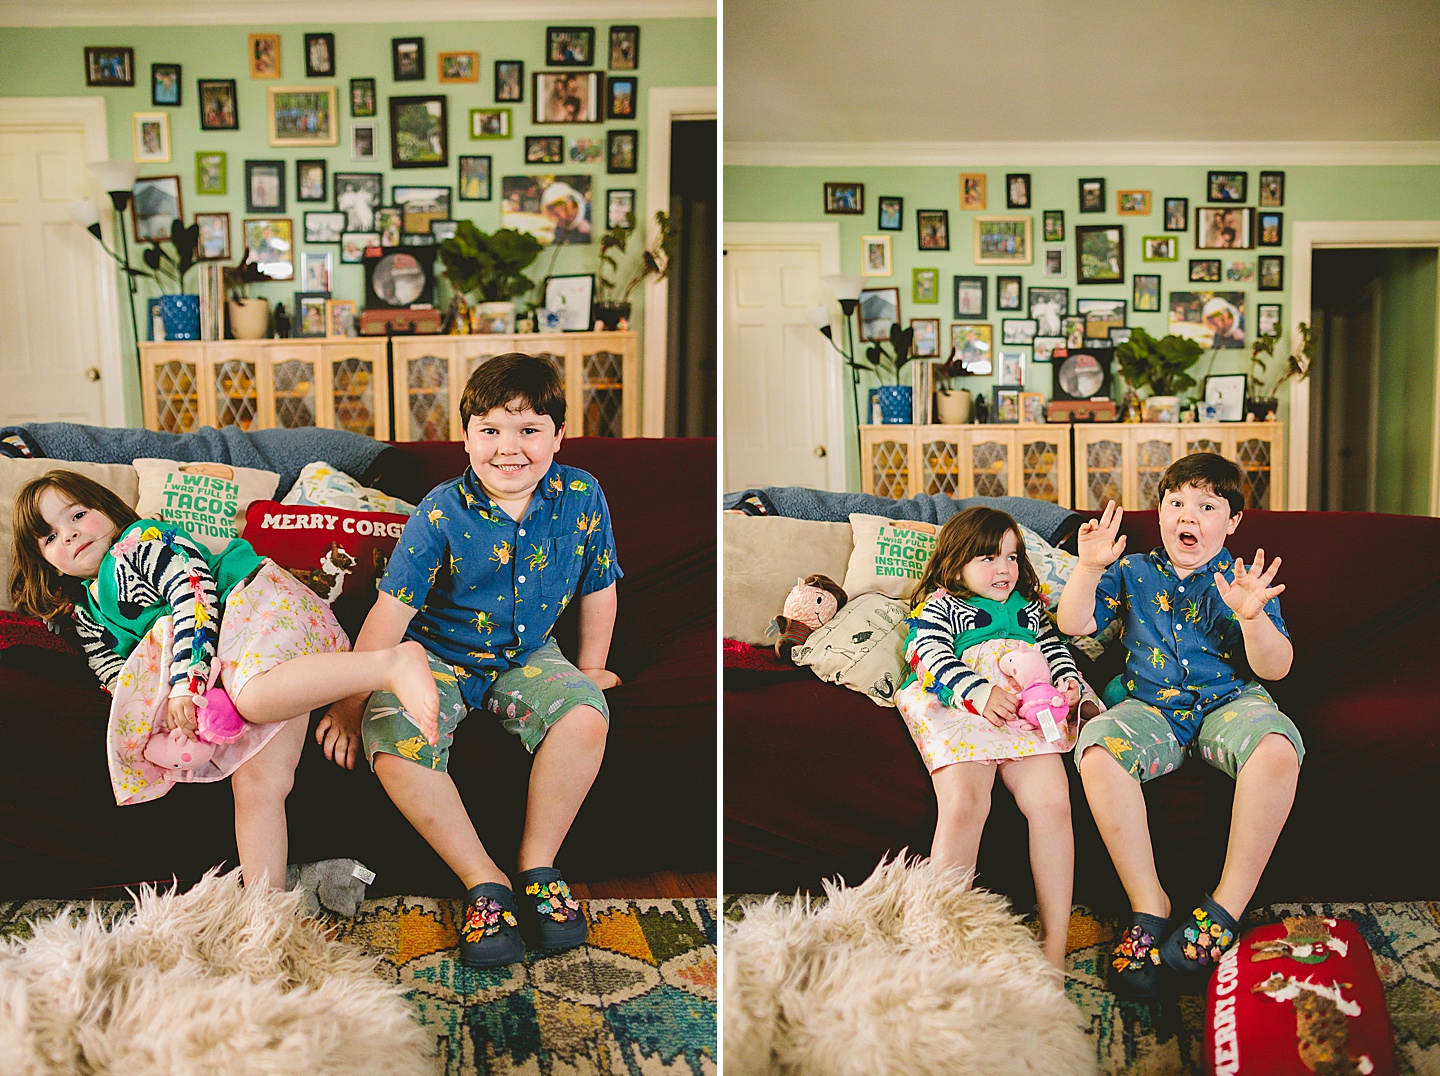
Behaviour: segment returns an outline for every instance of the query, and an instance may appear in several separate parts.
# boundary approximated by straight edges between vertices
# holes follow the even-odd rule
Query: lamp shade
[[[864,286],[865,278],[858,275],[829,275],[822,277],[822,282],[832,293],[838,301],[857,301]]]
[[[92,162],[88,167],[92,177],[102,191],[108,192],[119,191],[131,192],[139,170],[139,165],[134,162],[118,161]]]
[[[809,309],[806,313],[806,318],[813,327],[822,332],[830,328],[830,309],[823,305],[818,305]]]
[[[87,200],[73,203],[68,208],[68,212],[78,225],[87,230],[99,227],[99,214],[93,202]]]

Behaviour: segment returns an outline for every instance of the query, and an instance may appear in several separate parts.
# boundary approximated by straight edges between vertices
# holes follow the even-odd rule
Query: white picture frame
[[[301,265],[300,290],[307,292],[330,292],[333,276],[334,256],[333,252],[301,251]]]
[[[154,111],[132,113],[132,129],[134,145],[134,160],[138,163],[169,163],[171,159],[169,120],[167,113]]]
[[[869,235],[861,237],[861,275],[868,277],[888,277],[893,275],[892,262],[892,245],[890,236]]]
[[[352,160],[358,162],[372,162],[376,160],[376,144],[377,138],[375,122],[355,122],[351,127]]]

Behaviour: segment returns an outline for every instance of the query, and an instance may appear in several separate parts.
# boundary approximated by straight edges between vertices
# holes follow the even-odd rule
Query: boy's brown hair
[[[1015,589],[1028,601],[1035,601],[1041,594],[1038,576],[1026,555],[1023,534],[1014,519],[1004,512],[978,504],[963,510],[946,522],[939,533],[935,549],[910,597],[911,608],[922,603],[937,588],[943,588],[953,595],[961,598],[973,596],[960,578],[966,564],[980,555],[999,555],[1004,535],[1007,531],[1015,536],[1018,565],[1018,578]]]
[[[521,353],[508,353],[493,357],[479,364],[469,377],[460,401],[461,428],[467,428],[471,416],[484,415],[496,408],[518,411],[529,409],[553,419],[557,432],[565,424],[566,399],[563,373],[557,364],[547,357],[526,355]]]
[[[117,535],[138,519],[136,513],[111,490],[86,477],[71,471],[55,470],[27,483],[16,498],[13,521],[14,549],[9,583],[12,600],[21,612],[44,619],[50,619],[62,612],[80,596],[84,584],[61,575],[45,560],[40,551],[40,539],[52,531],[39,510],[38,501],[42,493],[52,489],[73,502],[102,513],[115,525]]]
[[[1185,456],[1171,464],[1163,474],[1159,488],[1159,497],[1163,499],[1167,492],[1193,486],[1210,491],[1227,501],[1231,518],[1244,508],[1244,495],[1240,469],[1234,462],[1212,452],[1196,452]]]

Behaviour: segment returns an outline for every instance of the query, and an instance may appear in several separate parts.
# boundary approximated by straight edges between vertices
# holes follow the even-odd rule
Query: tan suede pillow
[[[940,527],[929,523],[890,519],[870,514],[852,513],[850,517],[854,547],[849,559],[843,587],[852,600],[862,593],[880,593],[892,598],[907,599],[920,578],[933,551]]]
[[[775,642],[764,634],[767,626],[781,611],[785,598],[798,579],[813,574],[823,574],[840,583],[846,571],[851,545],[851,526],[846,523],[818,522],[773,516],[753,516],[726,511],[723,517],[723,637],[761,646]]]
[[[877,593],[867,593],[854,598],[829,622],[823,625],[792,651],[792,659],[797,665],[808,665],[818,677],[864,694],[878,705],[893,707],[895,695],[906,678],[905,646],[908,634],[905,603]]]
[[[210,462],[181,462],[165,459],[141,458],[134,461],[134,468],[139,477],[139,501],[137,512],[141,518],[160,519],[180,526],[199,543],[214,553],[220,553],[234,537],[243,536],[247,508],[254,500],[272,500],[281,476],[275,472]]]
[[[69,470],[89,478],[113,492],[132,508],[138,503],[138,478],[134,469],[128,464],[99,464],[48,459],[17,459],[0,457],[0,610],[11,612],[16,611],[10,592],[10,574],[13,556],[13,528],[15,500],[19,492],[28,482],[55,470]]]

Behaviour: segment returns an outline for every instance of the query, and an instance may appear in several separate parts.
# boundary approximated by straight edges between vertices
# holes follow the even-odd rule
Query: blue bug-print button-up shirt
[[[524,655],[546,642],[559,616],[574,597],[602,590],[620,578],[607,504],[596,479],[585,471],[552,462],[520,521],[512,520],[488,495],[472,470],[431,490],[407,523],[378,588],[417,610],[406,632],[443,661],[457,668],[462,695],[469,706],[477,708],[496,673],[522,663]]]
[[[1131,696],[1161,709],[1182,746],[1194,740],[1204,714],[1238,695],[1254,679],[1248,667],[1241,628],[1235,615],[1217,591],[1213,577],[1215,572],[1234,582],[1234,558],[1224,547],[1208,564],[1180,580],[1164,549],[1124,556],[1108,568],[1097,587],[1095,613],[1097,634],[1123,613],[1122,640],[1127,649],[1125,685]],[[1275,627],[1288,637],[1277,598],[1272,598],[1263,609]]]

